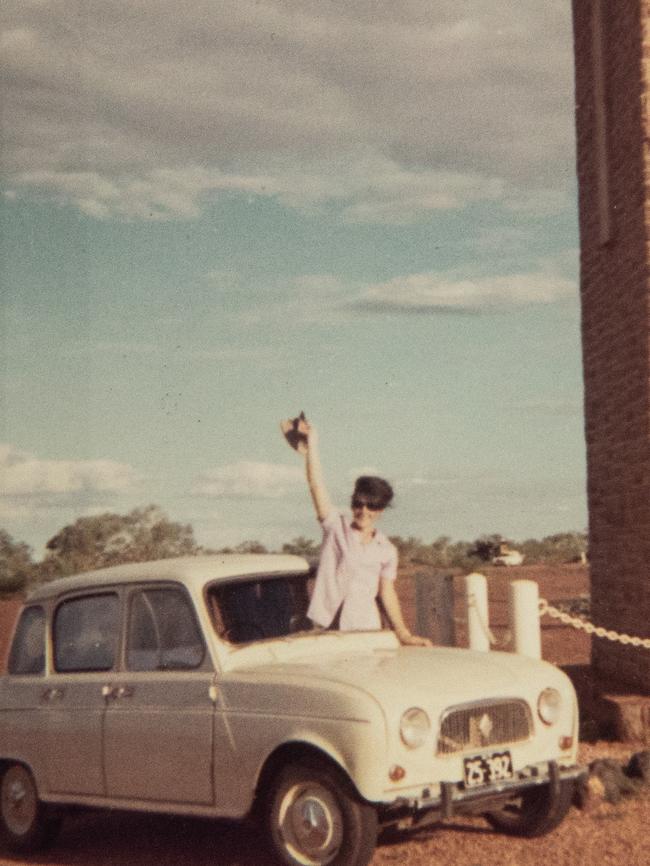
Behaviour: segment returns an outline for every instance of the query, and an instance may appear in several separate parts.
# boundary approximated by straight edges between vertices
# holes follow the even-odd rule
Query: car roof
[[[310,572],[314,567],[305,559],[298,556],[282,554],[218,554],[191,556],[117,565],[57,579],[35,588],[27,598],[28,602],[47,599],[75,590],[109,585],[172,580],[180,582],[189,587],[200,587],[207,582],[241,580],[254,576],[263,576],[284,573],[298,574]]]

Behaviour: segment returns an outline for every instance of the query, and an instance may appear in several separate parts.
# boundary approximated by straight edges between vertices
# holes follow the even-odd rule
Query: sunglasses
[[[374,512],[383,510],[383,506],[373,501],[369,501],[355,497],[352,500],[352,509],[356,510],[360,510],[365,507],[370,511]]]

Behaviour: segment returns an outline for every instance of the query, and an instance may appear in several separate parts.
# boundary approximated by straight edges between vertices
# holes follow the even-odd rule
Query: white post
[[[539,595],[537,582],[531,580],[519,579],[511,581],[509,596],[509,614],[514,652],[537,659],[541,659],[541,629],[539,611]]]
[[[477,573],[471,573],[465,576],[465,594],[468,629],[468,640],[470,649],[485,651],[490,651],[490,638],[488,608],[487,581],[484,575]]]

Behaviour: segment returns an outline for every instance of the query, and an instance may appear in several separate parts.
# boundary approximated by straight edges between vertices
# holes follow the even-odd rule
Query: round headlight
[[[562,703],[562,698],[560,692],[554,688],[545,688],[539,696],[537,707],[540,719],[547,725],[553,725],[558,719],[561,711]]]
[[[413,749],[422,746],[425,742],[428,736],[431,726],[429,718],[426,712],[419,708],[416,707],[406,710],[403,714],[400,721],[400,733],[402,740],[407,747]]]

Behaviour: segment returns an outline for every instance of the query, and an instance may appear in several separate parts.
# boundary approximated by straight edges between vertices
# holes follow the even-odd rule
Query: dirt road
[[[492,831],[482,819],[453,819],[441,828],[430,829],[394,842],[379,845],[371,866],[545,866],[648,866],[650,862],[650,790],[645,797],[626,800],[616,806],[598,801],[585,811],[572,810],[563,824],[549,836],[534,840],[511,839]],[[267,866],[269,859],[260,836],[250,828],[227,823],[119,813],[87,813],[69,818],[55,847],[45,855],[27,860],[0,855],[0,866],[164,866]],[[615,743],[584,746],[583,759],[587,762],[597,755],[627,756],[631,751]]]

